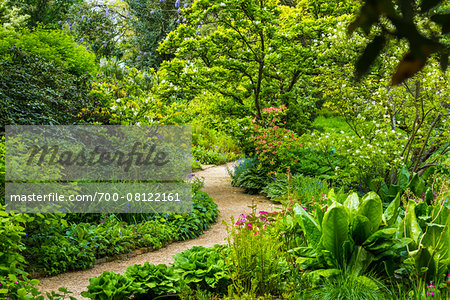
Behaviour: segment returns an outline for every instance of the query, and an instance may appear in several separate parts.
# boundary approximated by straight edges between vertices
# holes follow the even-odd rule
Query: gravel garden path
[[[138,264],[142,264],[146,262],[153,264],[168,264],[173,262],[173,256],[177,253],[181,252],[195,246],[200,246],[209,247],[215,244],[225,244],[227,236],[226,226],[222,224],[222,220],[229,222],[232,215],[237,219],[238,215],[242,213],[251,213],[251,204],[257,204],[257,210],[265,210],[269,211],[274,210],[274,203],[262,196],[245,194],[242,189],[231,186],[231,179],[228,174],[227,167],[232,167],[233,163],[220,166],[204,166],[203,170],[194,173],[197,177],[204,178],[205,185],[203,189],[206,192],[214,199],[218,206],[220,213],[217,223],[202,235],[194,239],[173,243],[161,249],[136,256],[127,260],[119,260],[96,265],[91,269],[80,271],[64,273],[53,277],[40,278],[40,283],[38,288],[43,291],[47,291],[56,290],[60,287],[64,287],[73,292],[72,296],[78,299],[86,299],[79,294],[86,289],[89,284],[89,278],[99,276],[105,271],[112,271],[123,274],[129,265]]]

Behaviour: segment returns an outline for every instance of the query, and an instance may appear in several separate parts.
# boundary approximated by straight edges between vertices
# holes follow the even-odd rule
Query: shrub
[[[130,291],[134,295],[134,299],[153,299],[158,296],[168,294],[175,294],[178,290],[178,286],[177,282],[178,276],[175,274],[174,269],[163,264],[155,265],[145,262],[145,265],[134,265],[128,266],[123,277],[133,282],[135,289]],[[104,273],[99,277],[102,277]]]
[[[91,85],[91,90],[88,95],[91,104],[80,113],[80,117],[91,119],[100,119],[103,124],[133,125],[137,124],[150,125],[158,124],[162,125],[177,124],[183,123],[183,113],[184,105],[177,103],[173,103],[167,106],[163,100],[155,98],[152,89],[154,88],[155,80],[154,74],[142,72],[135,68],[124,67],[120,71],[111,65],[115,62],[111,60],[108,62],[104,62],[102,69],[113,76],[106,76],[103,74],[97,74],[95,79]],[[119,78],[115,78],[117,74]]]
[[[231,283],[227,267],[225,262],[225,258],[228,253],[228,248],[222,245],[216,245],[209,248],[199,246],[195,246],[185,251],[175,254],[173,266],[182,281],[190,288],[194,290],[199,289],[203,291],[209,291],[214,292],[217,294],[224,294],[227,290],[228,285]]]
[[[193,151],[193,155],[196,160],[203,164],[211,164],[218,165],[226,163],[232,161],[236,160],[239,156],[232,152],[226,152],[225,149],[222,149],[216,146],[214,147],[207,148],[200,146],[194,146]]]
[[[232,178],[232,185],[243,188],[249,193],[257,193],[265,187],[267,178],[268,178],[266,170],[260,167],[259,160],[255,158],[248,158],[240,162],[234,168],[234,172],[230,174]]]
[[[133,291],[139,292],[140,290],[132,281],[126,277],[116,273],[112,272],[105,272],[99,277],[90,278],[89,282],[88,291],[82,292],[82,296],[85,297],[96,300],[110,299],[111,300],[127,300]]]
[[[271,200],[279,201],[286,200],[293,200],[301,203],[305,206],[320,200],[326,199],[329,188],[328,183],[317,178],[314,178],[301,175],[294,175],[292,176],[284,174],[280,174],[272,181],[268,181],[267,185],[263,188],[262,192],[267,194],[267,197],[271,198]],[[287,195],[289,192],[290,199],[287,199]]]
[[[286,122],[281,120],[288,110],[284,105],[278,108],[272,107],[263,109],[263,116],[266,122],[253,120],[253,128],[254,132],[252,137],[255,141],[255,150],[262,167],[264,168],[269,175],[279,172],[284,172],[296,159],[293,153],[302,146],[298,141],[297,135],[292,131],[284,127]]]
[[[10,60],[4,60],[0,62],[0,67],[2,70],[2,75],[0,79],[0,97],[4,101],[0,109],[1,131],[4,132],[4,126],[8,124],[25,125],[34,125],[71,124],[79,122],[76,113],[86,106],[87,76],[76,77],[65,70],[50,62],[45,61],[43,58],[26,52],[18,48],[11,48],[8,52],[10,56]]]
[[[1,137],[0,138],[0,203],[4,205],[5,197],[5,149],[5,137],[3,136]]]
[[[62,67],[70,73],[75,75],[80,76],[88,72],[95,72],[96,66],[95,55],[91,52],[86,50],[85,47],[75,42],[73,37],[60,30],[47,30],[41,27],[36,28],[32,31],[26,29],[16,32],[0,27],[0,58],[3,60],[10,60],[9,48],[14,47],[20,48],[25,51],[39,56],[50,62]]]

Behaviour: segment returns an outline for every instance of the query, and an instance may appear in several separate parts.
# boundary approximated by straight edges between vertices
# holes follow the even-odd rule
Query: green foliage
[[[218,294],[224,294],[227,290],[228,285],[231,283],[225,259],[228,253],[228,248],[220,245],[216,245],[213,247],[207,248],[199,246],[196,246],[181,253],[175,254],[173,266],[183,282],[192,289],[199,289],[205,291],[212,291]]]
[[[178,277],[175,273],[173,268],[163,264],[155,265],[145,262],[145,265],[132,265],[127,268],[123,277],[130,279],[136,288],[133,290],[129,290],[129,293],[135,295],[135,299],[152,299],[158,296],[168,294],[172,294],[178,292],[178,285],[177,283]],[[106,273],[103,273],[101,277]]]
[[[420,283],[426,283],[430,281],[437,283],[441,282],[449,272],[450,268],[449,241],[450,241],[449,226],[450,217],[449,192],[449,179],[439,182],[433,191],[435,195],[430,202],[427,203],[426,199],[415,200],[408,200],[405,212],[405,217],[401,224],[404,228],[403,234],[407,237],[411,238],[413,242],[409,245],[408,250],[409,258],[404,262],[408,265],[413,267],[411,271],[416,277],[417,290],[420,288]]]
[[[134,291],[139,292],[139,288],[133,284],[131,280],[126,277],[116,273],[112,272],[104,272],[101,276],[92,278],[90,278],[87,292],[82,292],[82,297],[87,297],[94,300],[104,300],[108,299],[115,300],[124,300],[129,299],[129,295]]]
[[[0,203],[0,298],[4,299],[4,296],[9,296],[5,299],[30,299],[43,300],[44,298],[35,286],[40,282],[36,279],[28,280],[28,274],[25,270],[28,263],[25,251],[27,245],[24,241],[29,235],[25,231],[31,226],[41,226],[48,223],[54,225],[58,222],[57,218],[46,216],[39,214],[33,216],[26,214],[9,214],[5,212],[5,208]],[[48,293],[48,299],[63,299],[58,297],[67,295],[72,293],[64,289],[60,290],[64,295],[54,292]]]
[[[97,58],[105,57],[108,58],[116,57],[121,58],[129,55],[130,49],[128,44],[132,38],[129,26],[129,18],[126,4],[122,1],[106,2],[95,1],[87,2],[84,1],[72,6],[69,13],[64,20],[62,19],[58,23],[64,30],[74,36],[78,43],[86,45],[88,49],[94,52]]]
[[[2,75],[0,79],[0,96],[4,102],[0,109],[1,127],[2,133],[6,124],[34,125],[38,124],[42,125],[59,124],[73,124],[80,121],[76,116],[76,112],[86,105],[86,96],[87,88],[86,86],[87,76],[82,76],[78,78],[52,63],[47,62],[39,56],[27,53],[17,48],[13,48],[9,50],[10,60],[4,60],[0,62],[0,67],[2,70]]]
[[[142,72],[135,68],[131,68],[118,63],[113,59],[109,61],[102,61],[102,69],[107,74],[97,74],[95,79],[91,85],[91,90],[88,95],[91,105],[85,107],[78,115],[87,119],[94,120],[99,119],[104,124],[131,125],[140,124],[146,125],[157,124],[161,125],[166,124],[179,124],[183,122],[182,112],[184,107],[182,104],[178,103],[167,104],[155,96],[152,90],[156,87],[155,75],[151,73]]]
[[[7,29],[12,29],[17,28],[15,29],[22,27],[25,22],[29,17],[29,16],[19,14],[22,12],[16,7],[10,7],[9,2],[8,0],[0,0],[0,26],[1,26]]]
[[[390,227],[383,227],[383,213],[381,200],[375,193],[369,192],[360,201],[355,193],[351,195],[341,204],[330,194],[328,198],[329,206],[324,215],[320,210],[314,211],[313,218],[299,205],[294,206],[295,218],[301,225],[307,240],[308,247],[299,247],[292,251],[298,254],[297,262],[302,269],[318,270],[310,273],[308,277],[319,279],[324,266],[329,270],[338,269],[350,271],[354,276],[364,275],[371,268],[378,268],[383,271],[383,260],[393,262],[400,257],[400,253],[411,240],[400,236],[393,238],[401,226],[397,223]],[[318,231],[320,236],[320,242],[318,242]],[[397,261],[397,266],[401,262]]]
[[[339,299],[356,299],[377,300],[386,299],[387,295],[386,287],[379,281],[374,278],[363,276],[356,277],[345,273],[325,279],[321,287],[313,290],[308,296],[311,299],[322,299],[326,300]]]
[[[235,225],[232,217],[232,224],[227,224],[229,235],[228,239],[230,251],[226,258],[226,262],[230,269],[230,275],[232,282],[231,292],[240,295],[252,294],[253,295],[280,294],[284,288],[284,281],[287,270],[286,259],[281,247],[282,243],[278,241],[269,233],[270,229],[270,224],[269,213],[264,211],[259,211],[259,216],[257,216],[254,210],[250,216],[240,215]]]
[[[133,44],[135,48],[135,52],[130,60],[138,67],[143,69],[150,68],[158,68],[161,63],[165,60],[170,60],[173,56],[169,54],[159,53],[157,49],[159,45],[166,37],[169,33],[176,29],[180,22],[186,22],[181,12],[181,7],[186,7],[188,3],[175,0],[157,1],[159,0],[125,0],[129,7],[129,12],[133,17],[130,21],[134,32],[135,32]]]
[[[229,137],[224,133],[220,133],[216,130],[206,128],[194,122],[192,138],[193,148],[193,157],[201,163],[204,164],[213,164],[217,165],[236,160],[239,156],[239,150],[233,139]]]
[[[5,137],[1,135],[0,140],[0,203],[4,205],[5,198],[4,200],[5,194]]]
[[[72,36],[66,34],[61,30],[49,30],[42,27],[38,27],[32,31],[27,29],[23,29],[19,31],[6,30],[0,26],[0,59],[11,60],[11,55],[8,50],[14,46],[22,49],[27,52],[37,55],[45,59],[49,62],[53,62],[64,67],[66,70],[75,75],[81,76],[87,72],[92,72],[96,71],[95,56],[92,52],[86,50],[84,46],[77,44]]]
[[[368,128],[368,132],[356,136],[352,133],[338,132],[333,130],[325,133],[319,134],[313,133],[302,137],[305,146],[311,149],[310,151],[320,154],[311,160],[316,163],[319,168],[318,170],[324,172],[327,176],[324,178],[330,178],[343,185],[352,186],[365,191],[372,189],[378,191],[382,183],[385,179],[387,168],[395,168],[400,166],[403,162],[398,157],[401,151],[400,144],[403,142],[392,131],[384,130],[376,130],[378,123],[364,123],[358,128],[362,131]],[[313,164],[309,170],[313,171],[315,166]],[[299,168],[304,168],[301,163]]]
[[[70,8],[75,4],[79,3],[83,0],[69,0],[63,1],[41,0],[8,0],[10,4],[19,8],[20,8],[22,13],[30,16],[27,22],[28,28],[33,28],[41,23],[49,27],[53,28],[57,28],[57,22],[65,18],[69,12]]]
[[[174,263],[170,266],[162,264],[158,265],[154,265],[147,262],[143,265],[132,265],[127,268],[124,275],[118,274],[111,272],[104,272],[101,276],[90,279],[90,284],[87,291],[81,293],[90,299],[129,299],[131,296],[134,299],[155,299],[160,296],[162,297],[182,293],[182,291],[187,285],[193,288],[201,288],[212,289],[216,292],[225,290],[229,282],[229,277],[224,260],[223,252],[226,251],[226,247],[217,245],[210,248],[198,247],[194,247],[176,255]]]
[[[312,79],[308,75],[315,72],[312,59],[303,59],[311,54],[309,47],[314,39],[319,37],[320,30],[310,29],[313,17],[312,13],[304,19],[306,9],[282,6],[271,0],[260,2],[249,0],[244,3],[232,1],[216,1],[210,2],[196,1],[184,11],[187,23],[181,25],[174,31],[170,33],[159,49],[163,53],[172,54],[176,57],[169,62],[163,64],[160,70],[166,74],[167,81],[173,84],[172,93],[181,93],[189,99],[210,98],[225,103],[224,112],[240,118],[251,115],[261,120],[261,110],[265,107],[286,105],[288,111],[287,120],[288,128],[301,132],[308,128],[313,118],[317,99],[313,88],[308,87]]]
[[[24,228],[24,224],[31,221],[33,218],[27,215],[15,214],[7,214],[4,210],[4,206],[0,206],[0,227],[0,234],[1,238],[0,243],[0,281],[7,280],[13,282],[18,280],[19,276],[26,276],[24,269],[26,263],[25,259],[21,253],[25,248],[21,237],[25,235]]]
[[[217,147],[206,148],[197,146],[193,148],[193,157],[201,163],[204,164],[211,164],[218,165],[233,161],[240,157],[238,155],[231,152],[224,152],[221,148]]]
[[[234,168],[234,172],[230,174],[232,178],[232,185],[243,188],[249,193],[256,193],[263,189],[266,184],[267,176],[266,170],[261,168],[257,159],[258,158],[248,158],[242,161],[238,161],[238,164]]]
[[[360,184],[364,190],[379,190],[382,181],[389,185],[397,182],[396,170],[405,165],[410,172],[423,172],[431,165],[442,162],[448,149],[448,116],[446,99],[448,74],[441,72],[433,65],[428,66],[414,78],[397,87],[391,87],[385,77],[390,76],[393,65],[400,57],[400,49],[404,48],[404,43],[388,42],[386,51],[382,52],[374,68],[370,69],[370,76],[364,78],[361,82],[349,81],[352,73],[351,63],[364,44],[360,36],[354,34],[350,40],[345,38],[345,32],[341,23],[337,29],[329,30],[324,41],[316,45],[324,57],[335,57],[336,53],[343,53],[333,64],[327,64],[322,68],[323,72],[316,78],[324,84],[321,90],[326,101],[325,105],[341,116],[353,132],[341,129],[340,135],[337,130],[319,135],[319,147],[329,149],[334,146],[337,153],[348,157],[350,165],[342,172],[337,172],[339,176],[347,181]],[[328,146],[323,145],[327,139]]]
[[[322,148],[316,149],[312,147],[312,145],[308,142],[304,144],[309,146],[299,150],[294,153],[295,159],[290,168],[292,173],[297,174],[302,174],[307,176],[316,177],[319,179],[333,179],[340,183],[342,180],[334,176],[336,168],[345,170],[348,162],[345,156],[337,154],[333,144],[328,148]],[[305,141],[309,136],[304,136],[301,141]]]
[[[329,190],[329,186],[326,181],[322,181],[317,178],[294,174],[289,180],[289,175],[283,174],[278,174],[273,181],[269,181],[262,191],[264,193],[272,200],[276,201],[291,200],[302,204],[302,206],[315,206],[315,201],[319,202],[326,201],[327,194]],[[289,195],[290,199],[287,199]]]
[[[201,124],[193,123],[193,132],[192,141],[193,145],[207,148],[214,146],[218,147],[225,152],[230,152],[239,153],[239,149],[234,140],[222,132],[202,126]]]
[[[328,109],[323,108],[321,113],[315,118],[312,125],[314,129],[316,129],[321,132],[328,132],[334,130],[339,131],[343,131],[349,133],[351,132],[351,129],[343,117],[334,115],[334,113]]]
[[[192,213],[181,214],[169,213],[151,214],[134,217],[128,213],[127,218],[138,223],[131,222],[127,223],[120,220],[126,217],[111,215],[91,224],[83,223],[74,223],[69,226],[62,220],[62,224],[42,225],[27,229],[28,234],[25,243],[26,248],[24,252],[31,265],[29,269],[44,271],[50,275],[55,275],[63,272],[91,268],[95,262],[97,258],[111,257],[130,252],[135,249],[145,247],[160,248],[169,243],[176,240],[184,240],[197,237],[214,223],[218,216],[217,204],[207,194],[194,188]]]

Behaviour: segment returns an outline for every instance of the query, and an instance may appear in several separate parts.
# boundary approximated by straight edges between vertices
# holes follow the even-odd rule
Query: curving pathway
[[[53,277],[40,278],[40,283],[37,287],[42,291],[47,291],[56,290],[60,287],[64,287],[73,292],[72,296],[78,299],[86,299],[79,294],[86,289],[89,284],[89,278],[99,276],[105,271],[113,271],[117,273],[124,273],[128,265],[148,263],[156,264],[168,264],[173,262],[173,256],[177,253],[181,252],[195,246],[200,246],[209,247],[215,244],[225,244],[227,236],[226,225],[222,224],[222,220],[229,222],[232,215],[236,220],[240,213],[251,213],[250,205],[257,204],[257,210],[265,210],[269,211],[274,210],[274,203],[263,196],[245,194],[242,189],[231,186],[231,180],[227,171],[227,167],[232,167],[233,163],[220,166],[204,166],[204,170],[195,173],[196,177],[204,178],[205,187],[202,189],[206,192],[214,199],[218,206],[220,213],[217,223],[202,235],[197,238],[185,241],[176,242],[158,250],[136,256],[127,260],[114,261],[98,265],[96,265],[91,269],[80,271],[64,273]]]

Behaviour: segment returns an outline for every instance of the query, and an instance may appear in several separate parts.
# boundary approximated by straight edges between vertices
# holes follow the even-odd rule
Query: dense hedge
[[[9,59],[0,61],[0,68],[2,72],[0,79],[0,98],[2,102],[0,109],[0,130],[4,131],[4,125],[43,125],[72,124],[79,121],[77,115],[86,105],[88,85],[88,75],[78,76],[72,74],[62,67],[39,56],[26,52],[21,49],[14,47],[8,50]]]

